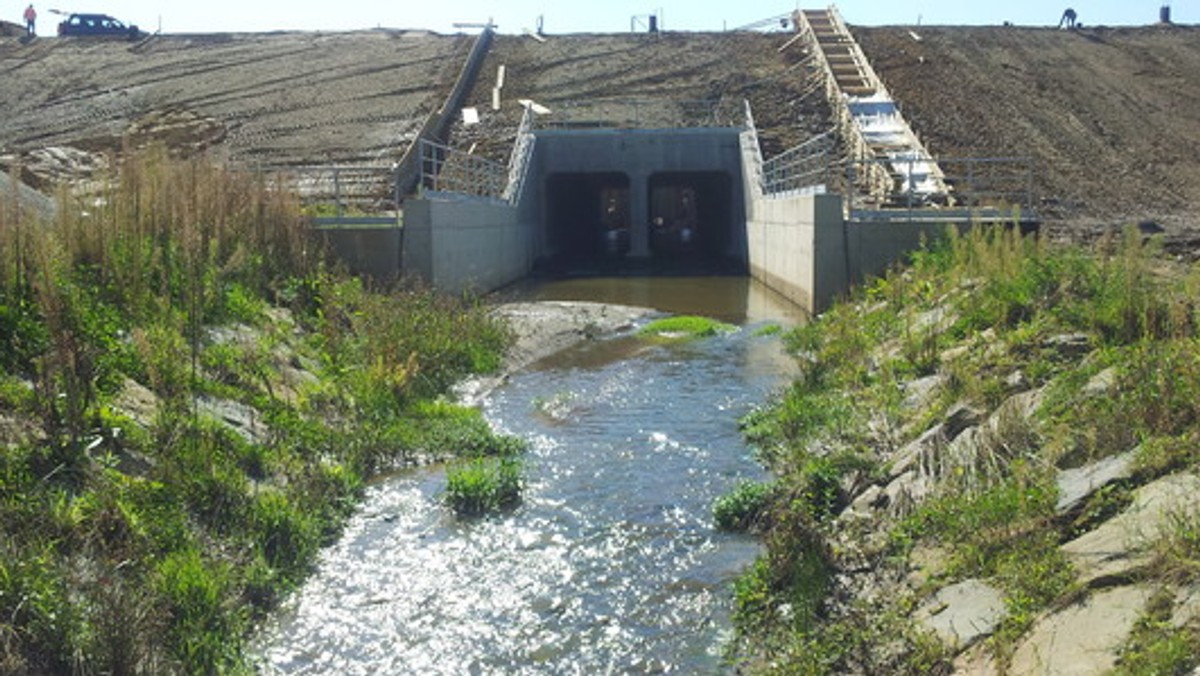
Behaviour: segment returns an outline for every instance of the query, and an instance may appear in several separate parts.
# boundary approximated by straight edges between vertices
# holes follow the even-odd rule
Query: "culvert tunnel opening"
[[[654,173],[641,185],[635,185],[625,172],[561,173],[548,176],[545,183],[546,204],[545,221],[546,254],[537,267],[543,273],[574,276],[617,274],[684,275],[747,274],[746,256],[740,247],[737,226],[744,228],[744,210],[735,208],[733,178],[725,171],[679,171]]]
[[[547,206],[546,235],[547,250],[553,252],[550,257],[561,266],[575,266],[625,255],[629,251],[630,215],[629,177],[619,172],[569,173],[551,175],[546,182]]]

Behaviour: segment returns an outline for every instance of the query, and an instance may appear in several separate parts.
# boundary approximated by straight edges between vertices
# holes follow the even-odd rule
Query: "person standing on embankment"
[[[26,26],[28,36],[31,37],[35,36],[35,26],[37,14],[33,4],[29,4],[24,12],[23,16]]]

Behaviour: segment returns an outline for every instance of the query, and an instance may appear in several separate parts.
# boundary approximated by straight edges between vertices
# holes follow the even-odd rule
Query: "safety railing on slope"
[[[535,138],[533,133],[534,113],[531,105],[526,105],[510,157],[508,167],[507,183],[502,196],[504,200],[512,204],[516,204],[522,194],[528,170],[532,157],[535,144]]]
[[[830,170],[834,163],[834,136],[832,132],[827,132],[802,143],[770,159],[763,162],[762,177],[763,190],[765,194],[806,193],[820,193],[825,191],[828,183]]]
[[[502,200],[508,181],[508,169],[504,164],[428,140],[421,140],[420,145],[420,187],[423,192],[453,193],[497,200]]]
[[[406,194],[423,182],[423,142],[438,143],[446,138],[446,133],[451,121],[461,108],[494,41],[494,26],[488,25],[475,40],[449,94],[438,110],[430,113],[413,141],[406,149],[400,161],[397,179],[399,193]]]
[[[937,158],[944,190],[931,196],[917,188],[919,183],[907,179],[921,174],[923,159],[912,156],[908,161],[907,174],[902,172],[893,175],[894,187],[886,201],[867,200],[851,191],[847,193],[847,210],[857,218],[903,218],[905,212],[943,220],[969,220],[979,217],[1011,219],[1015,213],[1022,219],[1033,219],[1037,199],[1034,190],[1035,162],[1029,157]],[[844,185],[853,184],[855,177],[873,167],[883,166],[891,171],[898,162],[894,157],[846,162],[839,166],[834,179]]]
[[[351,225],[395,225],[399,224],[401,195],[397,191],[397,165],[300,165],[264,167],[256,168],[276,184],[294,192],[299,198],[303,208],[311,217],[314,224],[320,226]]]
[[[750,104],[745,100],[744,107],[745,126],[742,141],[744,164],[743,170],[749,173],[750,185],[756,187],[759,195],[806,194],[818,194],[824,192],[837,159],[834,153],[835,134],[831,131],[810,139],[768,160],[764,161]]]

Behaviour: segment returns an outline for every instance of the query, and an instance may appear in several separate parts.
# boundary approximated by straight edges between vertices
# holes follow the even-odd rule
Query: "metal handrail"
[[[1019,207],[1027,213],[1032,213],[1037,203],[1034,187],[1035,160],[1028,157],[996,157],[936,158],[939,171],[938,180],[945,191],[930,193],[921,191],[910,177],[913,173],[892,173],[892,190],[881,195],[864,193],[854,190],[854,177],[873,167],[880,167],[892,172],[897,162],[894,158],[853,159],[842,162],[831,175],[837,175],[846,190],[848,211],[866,208],[896,208],[913,209],[929,207],[969,209],[984,208],[1003,210]],[[912,157],[909,164],[925,162],[922,158]]]
[[[778,194],[808,190],[816,191],[826,183],[834,155],[833,151],[835,138],[832,131],[812,138],[764,162],[762,168],[762,187],[764,194]]]
[[[532,106],[526,105],[517,133],[508,166],[507,184],[503,193],[503,199],[511,204],[516,204],[520,198],[531,161],[536,139],[533,133],[534,113]]]
[[[420,145],[420,187],[424,191],[456,193],[500,200],[503,196],[508,182],[508,169],[504,164],[422,138]]]

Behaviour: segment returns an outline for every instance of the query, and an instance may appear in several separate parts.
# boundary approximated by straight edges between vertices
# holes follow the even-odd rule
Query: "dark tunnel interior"
[[[626,271],[657,274],[745,274],[745,261],[739,250],[733,230],[735,219],[732,178],[724,171],[662,172],[651,176],[646,187],[646,213],[640,214],[649,230],[649,257],[631,257],[634,219],[640,216],[632,212],[630,179],[622,172],[551,174],[546,180],[546,250],[552,253],[538,266],[544,271],[575,275],[604,274]]]

